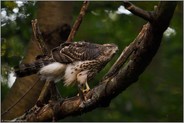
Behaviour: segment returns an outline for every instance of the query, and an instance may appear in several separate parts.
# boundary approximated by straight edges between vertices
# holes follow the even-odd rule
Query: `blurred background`
[[[151,63],[140,77],[138,81],[132,85],[111,101],[110,106],[106,108],[98,108],[90,112],[74,117],[67,117],[61,121],[182,121],[183,119],[183,19],[183,3],[179,1],[169,27],[164,33],[163,39],[159,50]],[[120,50],[116,56],[112,60],[95,78],[90,84],[91,87],[94,87],[109,69],[125,47],[135,39],[142,27],[147,22],[125,10],[121,2],[90,2],[89,8],[76,36],[74,41],[79,41],[84,40],[97,43],[114,43],[118,45]],[[13,72],[13,67],[19,64],[25,54],[29,42],[32,35],[31,24],[31,20],[36,18],[37,8],[38,6],[36,1],[27,2],[18,1],[14,2],[8,1],[1,1],[1,103],[16,79]],[[62,82],[57,85],[64,97],[68,97],[76,95],[77,91],[76,87],[64,87]],[[152,11],[154,6],[158,4],[158,2],[131,2],[148,11]],[[73,22],[74,22],[79,13],[82,2],[74,2],[73,7]]]

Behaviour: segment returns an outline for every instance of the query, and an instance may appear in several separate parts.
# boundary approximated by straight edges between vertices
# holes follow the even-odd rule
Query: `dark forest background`
[[[183,117],[183,5],[180,1],[177,6],[169,27],[165,33],[159,50],[151,63],[144,72],[136,83],[132,85],[112,101],[109,107],[105,108],[99,108],[80,116],[66,118],[61,121],[182,121]],[[2,102],[11,87],[13,80],[13,67],[19,64],[24,55],[25,55],[28,44],[32,35],[31,20],[36,18],[37,8],[37,2],[17,2],[3,1],[1,4],[1,100]],[[79,41],[84,40],[97,43],[108,43],[106,42],[114,43],[120,46],[120,51],[135,39],[142,27],[147,22],[140,18],[132,14],[124,13],[122,11],[121,2],[90,2],[89,8],[76,36],[74,41]],[[69,97],[77,94],[77,90],[76,87],[63,87],[61,82],[57,84],[61,92],[64,97]],[[104,70],[100,72],[90,84],[91,87],[95,86],[100,78],[104,75],[121,53],[119,52],[106,67]],[[144,9],[149,11],[153,10],[154,5],[158,5],[158,2],[132,2],[136,5]],[[75,21],[81,6],[82,2],[74,2],[73,7],[73,22]]]

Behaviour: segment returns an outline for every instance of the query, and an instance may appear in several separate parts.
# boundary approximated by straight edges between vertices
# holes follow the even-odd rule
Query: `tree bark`
[[[72,2],[38,2],[38,11],[37,16],[40,27],[41,32],[43,32],[43,37],[48,49],[51,49],[57,46],[66,40],[69,32],[62,28],[63,24],[67,24],[70,25],[72,20]],[[21,115],[22,114],[29,109],[34,105],[43,87],[44,83],[45,82],[38,81],[36,85],[34,86],[30,92],[23,97],[24,93],[28,91],[31,86],[38,80],[38,76],[36,75],[32,75],[27,77],[21,78],[17,78],[15,82],[7,95],[7,96],[4,100],[3,99],[1,113],[5,113],[1,116],[2,120],[9,120]],[[34,41],[33,36],[30,41],[26,55],[23,60],[22,63],[30,63],[34,61],[36,56],[40,54],[41,54],[41,52],[36,41]],[[22,98],[15,106],[14,104],[21,98]]]
[[[141,74],[149,64],[156,53],[160,45],[162,39],[163,33],[167,28],[173,15],[177,2],[160,2],[154,12],[149,12],[139,9],[128,2],[124,2],[125,7],[131,11],[136,15],[150,22],[146,23],[140,32],[133,42],[124,50],[119,58],[110,70],[102,80],[100,84],[92,89],[85,95],[87,99],[91,100],[83,106],[81,106],[81,101],[78,96],[66,99],[60,104],[57,102],[53,102],[48,104],[44,106],[36,113],[31,111],[24,116],[21,120],[32,121],[52,121],[54,116],[57,120],[73,115],[80,115],[83,113],[88,112],[98,107],[107,106],[109,105],[110,101],[127,88],[133,83],[136,82]],[[57,115],[53,112],[53,108],[58,109]],[[126,60],[126,65],[125,63]]]

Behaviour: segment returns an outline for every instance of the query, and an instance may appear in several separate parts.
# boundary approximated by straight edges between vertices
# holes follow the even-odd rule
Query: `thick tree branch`
[[[46,46],[44,42],[43,38],[41,34],[41,32],[39,28],[37,19],[33,20],[32,21],[32,29],[34,37],[34,40],[37,41],[39,47],[42,52],[42,54],[47,55],[49,51]]]
[[[102,82],[104,82],[108,81],[114,77],[122,66],[123,66],[131,54],[135,49],[135,44],[136,40],[132,42],[129,46],[125,47],[125,48],[122,52],[118,59],[117,60],[113,65],[107,74],[103,77]]]
[[[125,8],[133,13],[133,14],[138,16],[146,20],[147,21],[152,22],[154,18],[153,17],[153,12],[148,12],[138,7],[127,1],[124,1],[123,3]]]
[[[80,107],[81,101],[78,96],[66,99],[60,104],[57,102],[53,102],[48,104],[44,106],[36,113],[34,111],[27,113],[25,117],[21,120],[32,121],[51,121],[53,116],[53,107],[60,109],[56,117],[58,119],[62,119],[68,116],[81,114],[102,106],[107,106],[113,98],[114,98],[133,83],[137,81],[140,75],[145,69],[151,61],[154,56],[159,48],[164,30],[167,28],[174,12],[177,2],[159,2],[158,8],[155,12],[154,18],[151,23],[145,24],[139,34],[133,42],[122,52],[122,54],[115,64],[110,70],[106,76],[103,80],[99,85],[95,87],[85,95],[87,99],[92,100],[84,106],[86,107]]]
[[[169,25],[170,21],[167,20],[170,20],[172,18],[174,10],[175,10],[175,7],[170,7],[172,6],[176,6],[177,2],[176,4],[176,1],[163,2],[164,1],[160,2],[159,1],[159,5],[155,11],[154,17],[155,19],[154,23],[151,24],[153,24],[152,27],[153,25],[156,32],[157,30],[157,32],[162,34],[167,28]]]

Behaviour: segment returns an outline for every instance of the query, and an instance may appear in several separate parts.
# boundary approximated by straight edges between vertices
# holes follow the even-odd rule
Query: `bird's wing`
[[[71,63],[75,61],[80,61],[91,60],[96,58],[100,55],[101,49],[101,47],[102,45],[90,43],[88,42],[73,42],[71,43],[64,43],[59,47],[56,48],[52,50],[52,56],[55,61],[62,63]]]

